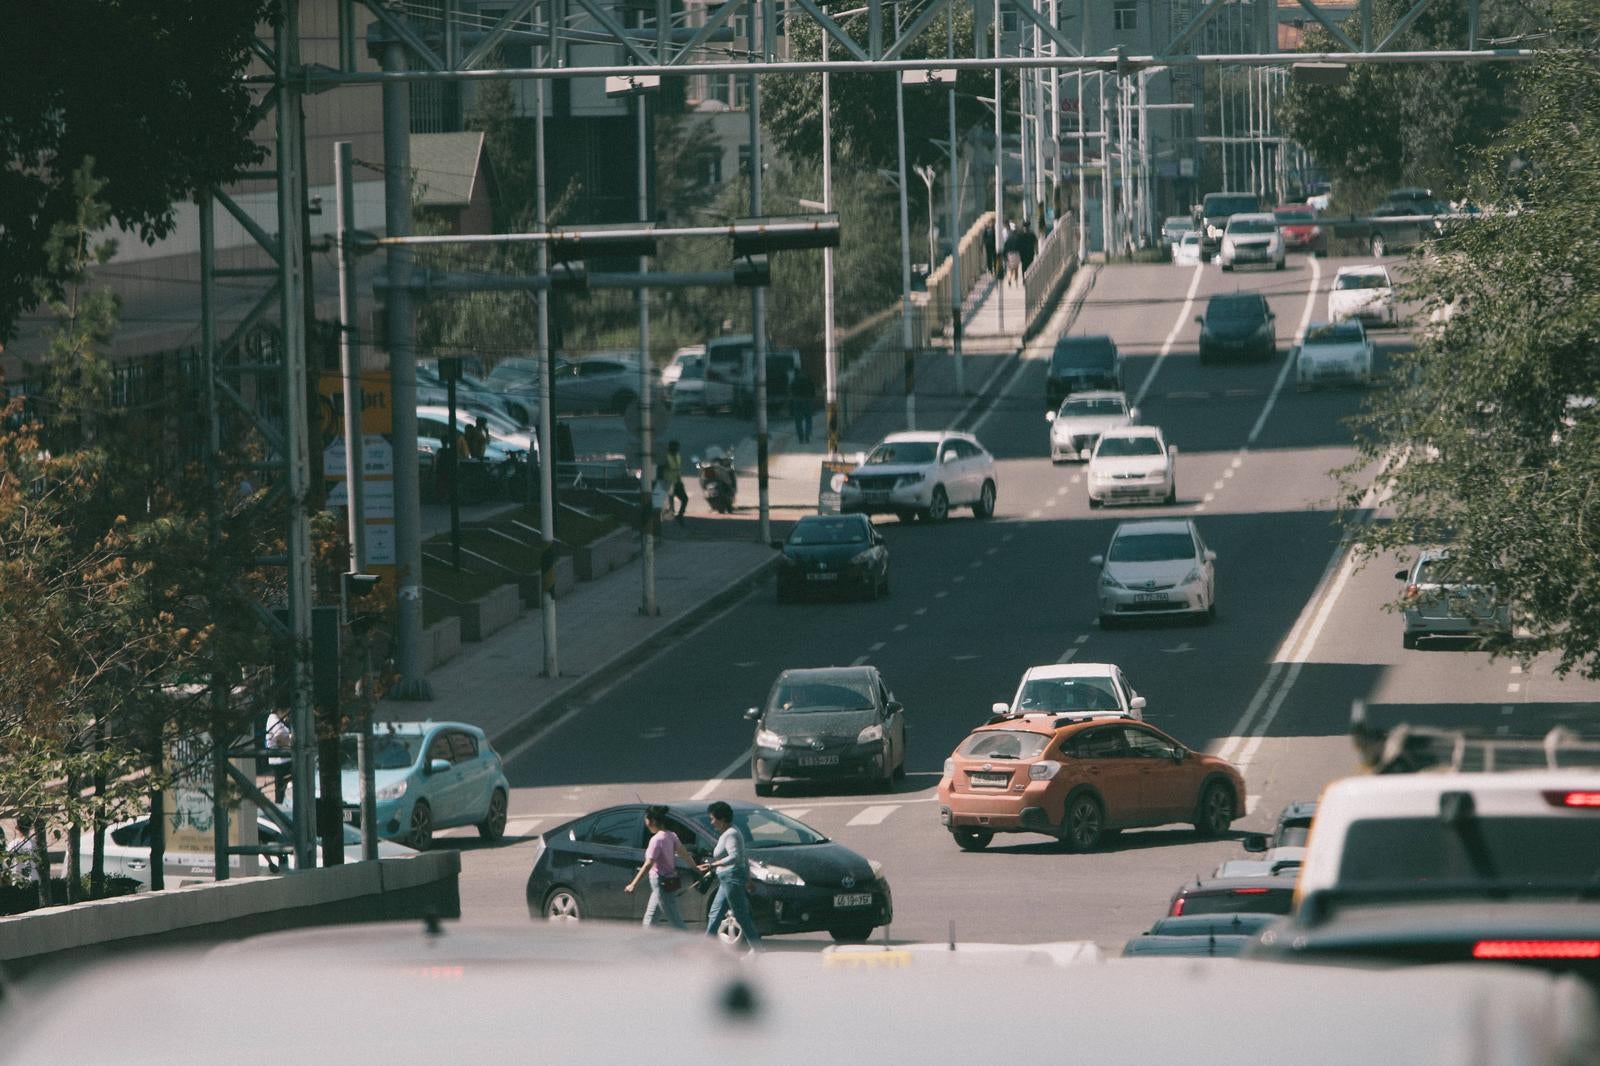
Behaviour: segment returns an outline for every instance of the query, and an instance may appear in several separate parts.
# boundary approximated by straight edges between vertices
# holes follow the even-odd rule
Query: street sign
[[[822,460],[820,469],[818,506],[817,510],[819,514],[840,514],[841,504],[841,492],[845,478],[856,467],[855,463],[837,460]]]

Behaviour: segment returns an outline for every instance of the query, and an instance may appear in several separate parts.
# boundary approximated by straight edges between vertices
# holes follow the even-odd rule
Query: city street
[[[503,752],[513,788],[508,841],[484,847],[471,834],[440,840],[463,849],[463,921],[519,920],[534,835],[610,802],[753,798],[747,758],[752,729],[742,718],[784,667],[876,664],[908,711],[910,773],[891,795],[784,786],[770,802],[885,866],[895,891],[894,939],[987,941],[1093,940],[1114,951],[1162,914],[1174,888],[1240,853],[1237,841],[1199,841],[1187,825],[1124,833],[1093,854],[1071,855],[1045,837],[1000,837],[985,853],[961,853],[938,821],[935,791],[943,759],[1030,665],[1068,660],[1117,663],[1148,702],[1147,719],[1191,746],[1233,759],[1247,777],[1248,813],[1235,830],[1264,830],[1287,801],[1314,799],[1324,784],[1357,768],[1346,730],[1352,700],[1366,701],[1372,719],[1539,733],[1577,713],[1592,714],[1600,685],[1556,679],[1543,663],[1528,670],[1464,649],[1401,651],[1401,619],[1382,608],[1397,595],[1393,560],[1352,565],[1335,516],[1339,486],[1330,473],[1357,457],[1346,421],[1362,403],[1357,388],[1296,393],[1287,352],[1307,323],[1325,318],[1327,286],[1343,260],[1292,257],[1287,271],[1223,273],[1213,266],[1119,265],[1103,268],[1070,331],[1111,334],[1126,357],[1126,388],[1146,424],[1159,426],[1178,448],[1176,506],[1088,509],[1081,464],[1054,466],[1047,460],[1043,359],[1025,359],[966,424],[997,457],[1000,483],[997,515],[986,523],[963,513],[941,526],[879,522],[892,552],[893,593],[880,602],[777,605],[768,582],[513,750]],[[1217,556],[1218,618],[1208,627],[1164,622],[1104,633],[1095,623],[1096,571],[1090,564],[1120,520],[1189,515]],[[1273,363],[1199,366],[1195,319],[1211,294],[1262,291],[1275,312],[1279,351]],[[1379,330],[1380,357],[1409,341],[1405,331]]]

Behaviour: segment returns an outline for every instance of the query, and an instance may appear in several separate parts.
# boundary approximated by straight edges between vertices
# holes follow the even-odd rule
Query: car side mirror
[[[745,720],[754,721],[760,717],[760,708],[751,706],[744,713]]]
[[[1206,562],[1215,562],[1216,558],[1216,554],[1214,550],[1207,549],[1204,553],[1204,558]]]
[[[1180,747],[1173,750],[1172,759],[1174,763],[1181,763],[1185,760],[1187,753],[1186,749]]]
[[[1129,411],[1129,415],[1130,421],[1137,422],[1140,416],[1139,408],[1133,406]]]
[[[1103,566],[1106,558],[1102,555],[1095,555],[1090,557],[1089,562],[1095,566]]]
[[[1139,696],[1132,696],[1129,702],[1130,709],[1137,711],[1142,711],[1147,705],[1147,701],[1145,697]]]
[[[1404,581],[1408,579],[1409,575],[1409,570],[1405,569],[1400,569],[1395,572],[1395,579]]]
[[[891,700],[886,704],[886,711],[888,715],[891,715],[903,712],[904,708],[900,702]]]
[[[1194,320],[1196,324],[1204,326],[1204,316],[1196,316]]]
[[[1256,854],[1263,853],[1268,850],[1268,841],[1265,835],[1256,833],[1245,835],[1242,841],[1243,851]]]
[[[997,715],[1005,714],[1009,712],[1009,704],[1004,702],[994,702],[991,706],[991,713]]]
[[[1055,411],[1047,411],[1045,414],[1045,420],[1051,424],[1055,421],[1057,414]]]
[[[773,539],[770,543],[773,548],[778,550],[782,550],[784,546],[784,541],[780,539]]]
[[[429,774],[436,774],[448,771],[451,765],[450,760],[436,758],[429,760],[428,769]]]

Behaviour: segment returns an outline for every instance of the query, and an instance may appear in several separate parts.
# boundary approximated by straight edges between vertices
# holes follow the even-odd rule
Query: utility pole
[[[915,392],[915,354],[912,325],[910,291],[909,223],[903,83],[899,72],[891,72],[895,86],[901,265],[902,285],[901,328],[906,416],[906,429],[916,429]],[[900,25],[900,6],[897,2],[894,7],[895,33],[897,37]]]
[[[839,454],[838,377],[834,297],[834,248],[823,249],[824,277],[824,358],[827,446],[829,458],[837,458]],[[830,74],[825,71],[822,75],[823,199],[823,212],[833,212]],[[825,31],[821,36],[821,58],[827,62],[830,37]]]
[[[994,127],[995,203],[994,223],[996,252],[998,269],[995,286],[999,326],[1003,332],[1005,320],[1004,296],[1005,282],[1003,239],[1005,222],[1004,197],[1003,97],[1002,73],[997,65],[993,74]],[[997,59],[1002,55],[1001,0],[993,0],[993,57]]]
[[[640,342],[640,378],[639,419],[641,442],[641,505],[646,516],[653,510],[652,420],[653,398],[649,322],[649,287],[641,286],[638,292],[638,311]],[[641,92],[634,95],[637,118],[637,152],[638,210],[641,223],[648,225],[650,221],[648,193],[647,140],[648,136],[647,95]],[[642,524],[642,590],[641,613],[649,617],[657,615],[653,522],[648,519]],[[649,271],[649,258],[642,255],[639,259],[639,271],[642,276]]]
[[[758,538],[762,544],[770,542],[768,400],[766,344],[765,288],[756,285],[751,291],[754,361],[759,518],[758,523]],[[760,86],[758,74],[750,73],[749,78],[750,203],[752,217],[759,218],[762,214],[762,160],[760,130]],[[757,13],[757,0],[750,0],[749,17],[751,45],[756,41]],[[765,59],[767,51],[763,42],[762,54]]]
[[[962,397],[966,394],[962,340],[963,329],[962,314],[965,293],[962,284],[960,244],[962,235],[957,178],[957,136],[955,79],[951,78],[947,95],[948,110],[949,166],[947,185],[950,211],[952,331],[956,393]],[[947,11],[947,50],[949,55],[954,56],[955,6],[952,2]]]
[[[541,578],[540,585],[543,655],[542,677],[559,677],[558,632],[554,598],[555,534],[556,511],[554,498],[556,457],[553,441],[553,422],[548,287],[536,291],[537,326],[536,333],[539,374],[539,427],[541,507]],[[546,79],[535,80],[535,142],[536,218],[539,231],[548,230],[545,152]],[[537,268],[541,276],[549,275],[549,254],[547,242],[540,241],[537,248]],[[544,66],[548,58],[542,47],[537,54],[538,66]]]

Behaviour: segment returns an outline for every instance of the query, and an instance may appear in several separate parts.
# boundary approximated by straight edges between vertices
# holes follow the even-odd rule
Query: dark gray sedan
[[[751,760],[754,789],[758,796],[770,795],[779,779],[838,780],[860,781],[888,790],[905,772],[906,723],[904,710],[873,665],[785,670],[774,683],[764,707],[751,707],[745,717],[755,723]]]
[[[875,599],[889,591],[889,551],[884,539],[865,514],[814,515],[801,518],[785,541],[773,541],[773,546],[784,553],[777,576],[777,598],[780,603],[813,593],[855,594],[867,599]]]

